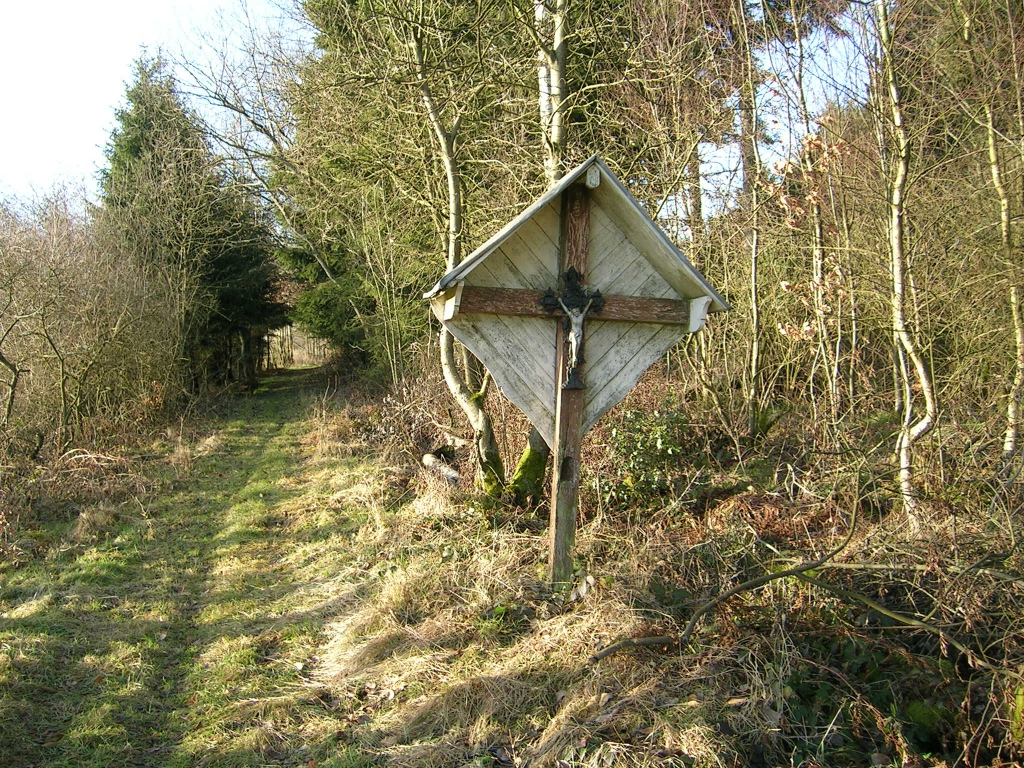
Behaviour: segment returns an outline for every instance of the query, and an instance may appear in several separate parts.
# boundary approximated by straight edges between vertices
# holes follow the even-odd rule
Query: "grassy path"
[[[75,543],[70,535],[75,520],[57,521],[36,531],[41,550],[32,563],[0,566],[0,764],[13,768],[24,766],[161,766],[350,765],[332,742],[332,722],[314,684],[304,676],[318,647],[333,563],[344,557],[344,542],[360,516],[331,508],[331,489],[301,446],[310,399],[310,377],[293,371],[270,380],[256,395],[239,399],[198,445],[187,476],[164,480],[164,490],[95,515],[91,539]]]

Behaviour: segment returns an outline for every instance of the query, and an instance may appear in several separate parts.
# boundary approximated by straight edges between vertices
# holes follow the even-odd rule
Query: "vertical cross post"
[[[580,477],[580,457],[584,388],[564,388],[570,365],[565,323],[558,322],[556,334],[556,391],[552,483],[550,510],[550,534],[549,579],[552,584],[566,584],[572,580],[574,546]],[[573,266],[582,276],[580,283],[586,283],[589,250],[590,207],[588,187],[577,183],[563,192],[560,240],[560,263],[559,274],[563,275]],[[576,376],[582,375],[582,360],[577,365]]]

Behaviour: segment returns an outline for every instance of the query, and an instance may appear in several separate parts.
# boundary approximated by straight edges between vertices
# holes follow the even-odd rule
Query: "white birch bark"
[[[455,341],[448,330],[442,326],[440,335],[441,365],[446,384],[473,428],[476,463],[477,483],[490,494],[497,494],[504,483],[504,472],[490,417],[483,406],[482,392],[474,391],[470,385],[474,367],[465,357],[461,374],[455,360]],[[463,260],[463,210],[461,174],[456,155],[456,141],[462,118],[456,117],[449,129],[446,125],[431,91],[427,76],[422,42],[415,29],[410,32],[409,44],[414,57],[418,85],[428,121],[437,142],[445,170],[448,192],[447,270],[451,271]]]
[[[914,445],[932,429],[937,419],[938,407],[931,375],[907,323],[906,302],[908,267],[905,247],[906,227],[906,192],[910,166],[911,146],[898,79],[897,63],[894,58],[894,44],[887,0],[876,0],[876,11],[881,49],[883,90],[892,136],[890,177],[888,195],[889,218],[888,229],[892,287],[891,300],[893,332],[900,358],[899,372],[904,391],[902,420],[896,448],[899,483],[905,513],[912,529],[919,529],[919,495],[913,467]],[[915,417],[914,384],[924,401],[925,413]]]
[[[535,0],[534,8],[535,32],[538,43],[538,98],[539,114],[544,150],[544,169],[549,185],[555,184],[564,174],[564,149],[565,135],[564,106],[566,93],[567,25],[568,0],[555,0],[553,11],[549,9],[545,0]]]

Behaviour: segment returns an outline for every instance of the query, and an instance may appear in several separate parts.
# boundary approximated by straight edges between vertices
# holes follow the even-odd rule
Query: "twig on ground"
[[[669,636],[652,636],[636,638],[623,638],[592,655],[586,662],[592,665],[618,652],[629,648],[648,647],[682,648],[687,644],[701,617],[735,595],[755,589],[774,580],[795,576],[819,568],[844,550],[850,542],[856,527],[857,511],[855,506],[847,535],[837,547],[816,560],[787,569],[762,575],[744,582],[716,596],[699,607],[692,615],[682,634],[677,638]]]

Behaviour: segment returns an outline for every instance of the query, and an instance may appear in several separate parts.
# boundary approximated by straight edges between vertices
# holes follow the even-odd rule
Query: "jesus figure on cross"
[[[578,363],[583,362],[582,354],[583,346],[583,327],[586,316],[593,303],[592,297],[583,309],[577,307],[569,308],[559,297],[558,302],[561,306],[570,324],[569,335],[569,355],[566,388],[582,388],[583,384],[578,377],[577,372]]]

